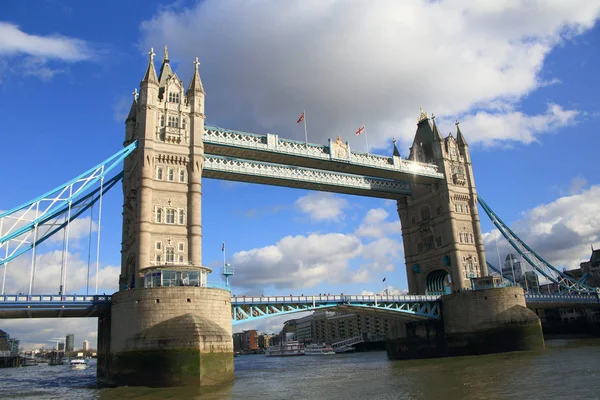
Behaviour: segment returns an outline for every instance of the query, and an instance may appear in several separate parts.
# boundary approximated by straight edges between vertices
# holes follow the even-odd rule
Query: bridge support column
[[[405,359],[483,354],[514,351],[537,350],[545,348],[540,318],[526,307],[523,288],[509,287],[457,292],[442,297],[442,321],[420,321],[401,324],[390,330],[391,335],[387,338],[387,351],[389,359]]]
[[[448,354],[452,356],[463,355],[544,349],[544,342],[540,319],[530,310],[526,307],[523,289],[519,287],[508,287],[460,292],[443,297],[442,303],[444,326],[448,348]]]
[[[169,386],[211,386],[231,382],[234,378],[230,291],[201,287],[161,287],[127,290],[114,294],[112,300],[110,330],[110,352],[107,359],[107,367],[97,373],[100,384],[160,387]]]

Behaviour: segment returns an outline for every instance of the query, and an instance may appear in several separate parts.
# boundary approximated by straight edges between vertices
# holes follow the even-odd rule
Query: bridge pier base
[[[118,386],[124,385],[157,387],[180,386],[213,386],[233,382],[234,376],[230,292],[226,290],[200,287],[161,287],[128,290],[115,293],[112,297],[112,304],[109,326],[99,323],[99,332],[101,336],[110,330],[109,347],[111,351],[98,356],[102,366],[98,370],[98,380],[101,385]],[[106,338],[99,337],[99,344],[107,342]]]
[[[387,340],[388,359],[401,359],[469,355],[516,351],[537,350],[545,348],[540,319],[526,307],[523,289],[510,287],[459,292],[442,297],[443,324],[432,321],[425,321],[419,324],[414,322],[405,324],[403,332],[401,327],[396,329],[396,334]]]

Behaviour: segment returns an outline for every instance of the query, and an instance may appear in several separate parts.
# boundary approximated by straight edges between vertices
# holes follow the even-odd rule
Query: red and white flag
[[[364,131],[365,127],[363,126],[362,126],[356,131],[356,135],[359,135]]]
[[[301,123],[303,122],[305,117],[305,114],[304,111],[298,120],[297,123]]]

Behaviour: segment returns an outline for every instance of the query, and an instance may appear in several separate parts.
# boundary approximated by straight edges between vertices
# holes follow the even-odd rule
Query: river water
[[[236,378],[232,385],[200,392],[187,388],[173,388],[157,389],[133,387],[95,389],[95,365],[83,371],[71,371],[68,366],[52,366],[42,365],[22,368],[0,369],[0,399],[244,399],[345,399],[443,399],[600,399],[600,339],[546,341],[547,349],[539,352],[506,353],[480,356],[408,361],[389,361],[383,351],[325,356],[311,356],[280,358],[267,358],[263,355],[242,356],[235,358]]]

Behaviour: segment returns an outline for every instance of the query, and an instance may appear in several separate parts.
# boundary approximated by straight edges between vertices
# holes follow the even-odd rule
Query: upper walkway
[[[233,324],[266,317],[306,311],[325,310],[341,310],[349,312],[361,312],[376,311],[403,315],[412,319],[437,318],[441,316],[441,296],[399,295],[318,295],[316,296],[265,296],[261,297],[237,296],[231,298]],[[0,295],[0,319],[25,318],[95,317],[110,307],[111,295]],[[535,308],[580,307],[600,307],[600,301],[597,295],[535,295],[525,294],[528,307]]]
[[[419,183],[430,184],[443,179],[444,175],[438,171],[437,165],[423,163],[402,159],[396,156],[388,157],[351,151],[348,142],[344,143],[340,140],[334,141],[330,139],[328,146],[283,139],[274,134],[259,135],[212,126],[206,125],[203,140],[205,148],[205,154],[209,155],[264,162],[295,167],[301,167],[357,175]]]

